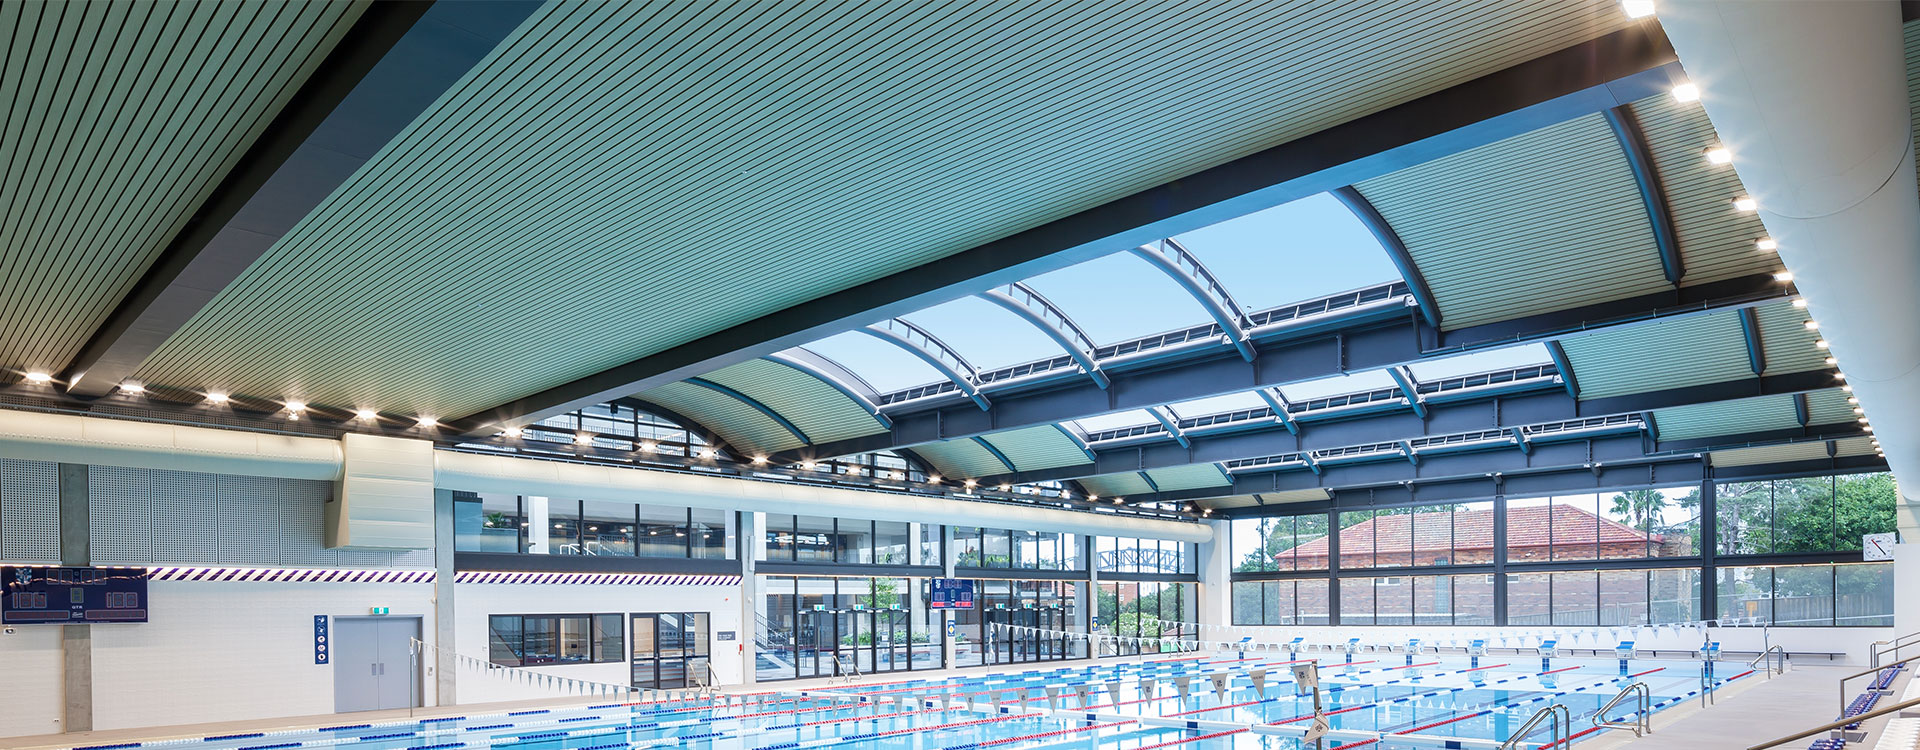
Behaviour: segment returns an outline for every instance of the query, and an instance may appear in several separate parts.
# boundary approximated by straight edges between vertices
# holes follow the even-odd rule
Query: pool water
[[[1314,697],[1294,695],[1290,659],[1277,655],[1255,658],[1223,655],[1136,663],[1099,663],[1056,669],[863,684],[704,699],[607,704],[574,709],[525,711],[413,721],[340,725],[317,729],[91,746],[83,750],[120,750],[190,744],[210,750],[284,750],[349,746],[355,750],[449,750],[503,746],[531,750],[609,750],[674,747],[701,750],[957,750],[1071,748],[1088,750],[1227,749],[1295,750],[1307,747],[1298,736],[1311,721]],[[1657,709],[1675,705],[1745,674],[1721,664],[1722,674],[1703,681],[1699,663],[1633,660],[1623,673],[1617,660],[1555,659],[1543,670],[1539,657],[1450,657],[1368,654],[1322,658],[1321,698],[1331,730],[1324,747],[1378,750],[1424,747],[1492,748],[1547,704],[1563,704],[1574,714],[1576,740],[1596,734],[1591,716],[1626,684],[1645,682]],[[1546,744],[1552,737],[1544,725],[1524,740],[1530,748]],[[1229,688],[1218,693],[1210,679],[1215,674],[1232,674]],[[1249,672],[1267,669],[1264,691],[1251,684]],[[1634,709],[1627,703],[1608,718],[1620,719]]]

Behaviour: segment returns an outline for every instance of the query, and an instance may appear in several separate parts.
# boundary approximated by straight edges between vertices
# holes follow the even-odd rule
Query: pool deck
[[[1629,731],[1613,731],[1589,741],[1575,743],[1580,750],[1613,750],[1618,747],[1638,750],[1739,750],[1784,736],[1836,718],[1840,710],[1837,684],[1839,679],[1860,670],[1856,667],[1797,666],[1768,680],[1756,673],[1754,679],[1738,681],[1720,692],[1715,704],[1703,710],[1697,701],[1655,714],[1652,722],[1653,734],[1637,739]],[[1815,738],[1804,738],[1780,746],[1794,750],[1804,750]],[[1865,679],[1850,684],[1850,698],[1865,687]],[[1885,718],[1866,722],[1866,728],[1876,732]],[[1904,675],[1894,684],[1897,690],[1909,677]]]

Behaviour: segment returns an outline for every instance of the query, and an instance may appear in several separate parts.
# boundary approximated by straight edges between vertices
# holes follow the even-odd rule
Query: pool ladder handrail
[[[1535,713],[1516,731],[1504,742],[1499,746],[1498,750],[1515,750],[1524,746],[1525,739],[1542,720],[1550,720],[1552,729],[1551,742],[1541,747],[1554,747],[1564,744],[1572,723],[1570,711],[1565,705],[1556,703],[1548,706]]]
[[[849,685],[861,677],[855,660],[850,658],[846,655],[835,651],[834,656],[835,664]]]
[[[1592,720],[1595,727],[1619,729],[1631,729],[1637,738],[1651,733],[1650,722],[1651,707],[1650,688],[1643,682],[1635,682],[1625,687],[1602,707],[1592,715]],[[1612,722],[1605,720],[1605,716],[1631,695],[1637,696],[1638,704],[1634,721],[1630,723]]]
[[[1775,674],[1784,673],[1787,665],[1787,653],[1782,645],[1773,645],[1749,662],[1749,669],[1760,669],[1764,663],[1766,678],[1770,679]],[[1779,655],[1777,659],[1768,659],[1773,654]]]

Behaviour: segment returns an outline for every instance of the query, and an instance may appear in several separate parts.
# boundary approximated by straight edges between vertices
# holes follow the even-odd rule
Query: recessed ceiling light
[[[30,371],[24,374],[25,381],[36,384],[49,384],[52,380],[52,376],[48,373],[40,371]]]
[[[942,481],[942,476],[935,474],[937,475],[930,475],[928,478],[928,483],[936,485],[940,484]]]
[[[1859,404],[1857,397],[1853,397],[1849,396],[1847,400],[1848,404]]]
[[[1003,485],[999,485],[998,490],[1001,492],[1006,492],[1010,490],[1010,486],[1006,484],[1001,484]]]
[[[1709,163],[1722,165],[1731,163],[1732,157],[1730,150],[1723,146],[1715,145],[1704,150],[1704,154]]]
[[[230,400],[230,396],[223,392],[218,391],[205,393],[205,398],[209,403],[218,404],[225,404]]]
[[[122,382],[117,388],[122,392],[132,394],[141,394],[146,392],[142,383],[127,381],[129,382]]]
[[[1816,330],[1820,327],[1816,321],[1809,320],[1804,323],[1804,327],[1808,330]]]
[[[285,409],[290,412],[297,413],[305,410],[307,406],[305,402],[296,400],[285,401]]]
[[[1621,4],[1624,11],[1630,19],[1638,19],[1653,15],[1655,11],[1655,5],[1654,0],[1623,0]]]
[[[361,409],[356,411],[355,415],[358,420],[371,422],[378,419],[378,412],[372,409]]]
[[[435,428],[438,424],[437,419],[430,416],[420,416],[417,421],[417,426],[424,428]]]
[[[1784,271],[1773,274],[1773,280],[1780,282],[1791,282],[1794,277],[1791,272]]]
[[[574,436],[573,442],[577,445],[584,446],[588,446],[592,445],[594,436],[590,433],[580,432]]]
[[[1825,364],[1831,366],[1837,364],[1837,359],[1832,357],[1827,357],[1824,361]]]
[[[1840,388],[1845,392],[1851,393],[1853,389],[1850,385],[1844,385]],[[1844,380],[1844,375],[1835,374],[1840,378]]]
[[[804,470],[813,470],[816,468],[816,464],[811,461],[805,461],[800,464],[800,467]]]
[[[768,460],[766,456],[762,455],[756,455],[751,458],[751,462],[756,465],[764,465]]]
[[[1804,298],[1794,298],[1791,303],[1793,307],[1800,308],[1806,308],[1808,303]]]
[[[1857,407],[1852,410],[1855,414],[1860,415],[1864,415],[1864,410]]]
[[[510,426],[501,432],[503,436],[510,439],[518,439],[522,437],[524,433],[523,428],[516,426]]]
[[[657,444],[652,442],[643,442],[640,446],[640,451],[648,453],[654,453],[657,449]]]
[[[968,488],[972,488],[977,486],[976,480],[972,479],[968,479],[964,481],[964,486]]]
[[[1778,250],[1778,241],[1768,237],[1764,237],[1756,240],[1755,245],[1756,249],[1765,252],[1773,252]]]
[[[1738,210],[1744,212],[1751,212],[1757,210],[1757,201],[1753,198],[1749,196],[1741,196],[1733,199],[1733,206]]]
[[[1698,101],[1701,95],[1701,90],[1696,84],[1689,82],[1679,84],[1673,87],[1670,92],[1676,101],[1684,103]]]
[[[712,459],[716,457],[717,453],[713,448],[704,448],[699,452],[699,456],[704,459]]]
[[[1830,345],[1826,340],[1822,339],[1815,342],[1815,346],[1820,349],[1828,349]]]
[[[1857,421],[1862,424],[1867,424],[1870,420],[1864,416],[1862,416],[1857,419]]]

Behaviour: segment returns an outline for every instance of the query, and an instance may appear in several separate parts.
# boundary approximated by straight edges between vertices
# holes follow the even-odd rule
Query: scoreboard
[[[147,622],[147,571],[135,568],[0,566],[0,620],[3,624]]]
[[[930,580],[928,609],[972,609],[975,605],[975,596],[974,581],[970,579],[952,579],[936,578]]]

